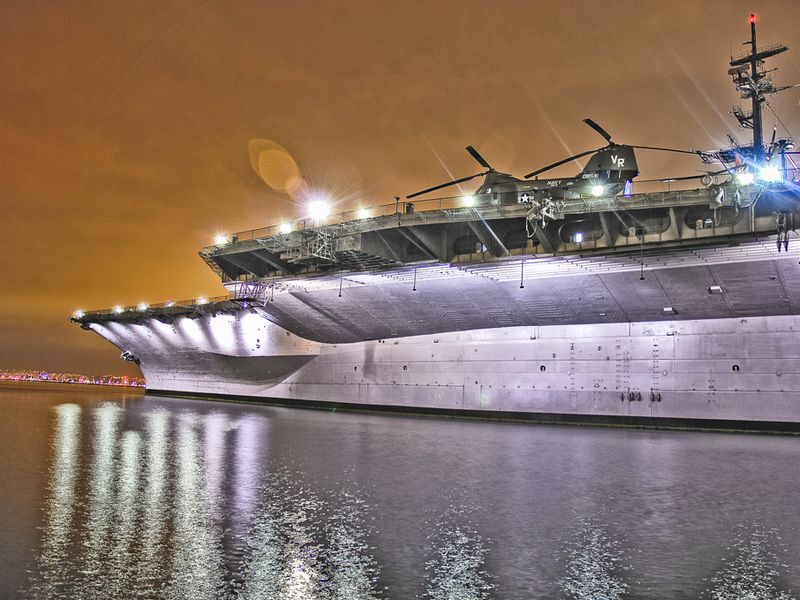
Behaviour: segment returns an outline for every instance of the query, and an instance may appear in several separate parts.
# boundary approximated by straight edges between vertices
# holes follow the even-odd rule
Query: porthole
[[[540,367],[540,371],[542,372],[546,371],[546,369],[545,365],[541,365]]]
[[[740,366],[738,364],[734,364],[732,367],[732,371],[734,372],[738,372],[740,370]]]

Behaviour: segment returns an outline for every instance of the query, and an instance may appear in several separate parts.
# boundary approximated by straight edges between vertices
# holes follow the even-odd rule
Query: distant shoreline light
[[[66,384],[99,385],[121,387],[146,387],[144,378],[112,375],[87,375],[71,373],[52,373],[45,371],[15,371],[0,371],[0,381],[59,383]]]

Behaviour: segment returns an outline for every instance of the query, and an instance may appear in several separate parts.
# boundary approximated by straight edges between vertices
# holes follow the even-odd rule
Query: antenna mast
[[[766,96],[788,89],[793,86],[776,87],[769,74],[776,69],[764,70],[764,60],[788,50],[787,46],[780,44],[758,49],[756,39],[756,16],[751,13],[749,20],[751,31],[751,41],[743,43],[750,46],[750,52],[731,58],[729,72],[737,89],[741,95],[741,99],[751,99],[751,111],[747,113],[737,106],[731,112],[743,128],[753,129],[752,158],[759,165],[764,158],[762,105],[766,100]]]

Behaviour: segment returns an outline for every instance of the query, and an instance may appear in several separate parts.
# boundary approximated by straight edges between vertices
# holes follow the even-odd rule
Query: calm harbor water
[[[318,411],[152,397],[116,389],[29,384],[0,386],[0,561],[0,598],[124,598],[429,599],[634,598],[783,599],[800,597],[800,438],[790,437],[540,426]]]

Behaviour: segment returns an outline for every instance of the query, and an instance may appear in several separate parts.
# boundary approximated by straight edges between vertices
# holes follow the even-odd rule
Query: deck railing
[[[209,297],[201,297],[190,299],[172,300],[153,304],[121,305],[115,307],[83,311],[77,311],[72,317],[76,319],[81,319],[87,316],[110,315],[115,315],[135,313],[140,313],[145,316],[148,312],[171,308],[192,307],[201,306],[214,303],[228,301],[234,298],[233,294]]]
[[[358,209],[353,209],[329,215],[320,220],[309,218],[235,232],[228,235],[229,241],[245,241],[274,236],[280,234],[282,225],[289,225],[292,231],[299,231],[317,228],[320,224],[329,225],[418,212],[429,212],[469,208],[463,199],[470,194],[462,194],[451,196],[418,200],[411,200],[396,198],[394,202]],[[632,185],[631,193],[634,194],[681,191],[681,184],[688,191],[695,182],[682,182],[665,179],[656,181],[643,181]],[[490,205],[481,202],[478,195],[472,208],[479,209]],[[587,194],[586,200],[598,200]]]

